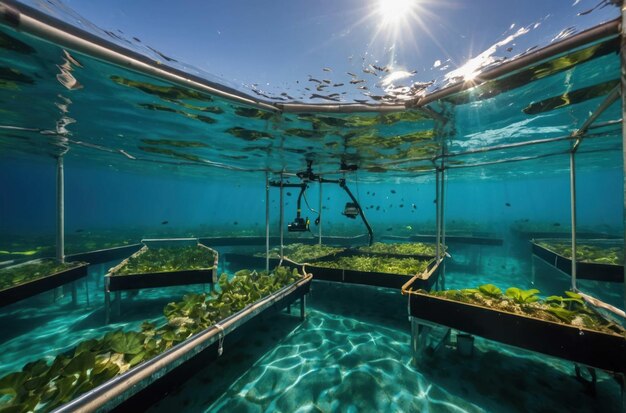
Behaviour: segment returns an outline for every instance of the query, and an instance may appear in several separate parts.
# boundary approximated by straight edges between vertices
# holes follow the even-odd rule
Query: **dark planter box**
[[[626,369],[626,337],[604,333],[553,322],[491,309],[416,292],[409,292],[409,313],[413,317],[499,342],[568,360],[585,365],[609,371],[624,373]]]
[[[334,282],[338,282],[390,288],[397,289],[401,289],[404,284],[411,280],[412,275],[393,274],[376,272],[366,272],[344,269],[340,269],[320,267],[314,264],[305,266],[305,271],[313,274],[314,279]],[[433,260],[429,265],[427,272],[427,277],[424,279],[417,279],[413,285],[424,290],[430,290],[440,275],[440,265]]]
[[[105,277],[106,281],[106,290],[110,292],[115,291],[143,289],[207,283],[212,284],[217,283],[217,272],[218,256],[217,252],[201,244],[197,244],[199,248],[205,248],[210,250],[215,255],[213,267],[204,269],[173,271],[153,273],[130,274],[120,275],[112,275],[110,271]],[[126,265],[129,259],[138,256],[149,248],[145,246],[137,252],[114,268],[114,270],[121,268]]]
[[[576,263],[576,277],[579,279],[585,279],[598,281],[617,282],[624,282],[624,266],[599,263],[579,262]],[[550,265],[571,276],[572,260],[538,244],[532,241],[532,253],[543,260]]]
[[[135,253],[142,247],[142,244],[134,244],[123,246],[110,248],[73,254],[66,257],[74,261],[82,261],[87,262],[90,264],[98,264],[123,258]]]
[[[76,263],[75,267],[62,271],[34,280],[29,281],[0,291],[0,307],[14,303],[44,292],[48,291],[87,276],[88,272],[88,263]]]

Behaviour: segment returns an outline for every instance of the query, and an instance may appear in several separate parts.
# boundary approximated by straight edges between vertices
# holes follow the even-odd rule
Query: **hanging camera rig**
[[[345,178],[335,179],[328,179],[314,173],[312,169],[313,160],[307,160],[307,169],[296,173],[296,176],[301,179],[301,183],[289,183],[282,180],[276,181],[269,181],[269,186],[283,188],[301,188],[297,200],[297,205],[296,216],[293,222],[289,223],[287,227],[289,232],[303,232],[310,231],[310,221],[308,217],[302,218],[301,205],[303,197],[308,207],[312,212],[316,212],[308,204],[305,193],[309,186],[309,182],[317,182],[321,185],[326,183],[337,184],[344,190],[351,200],[351,202],[347,202],[342,213],[346,218],[355,219],[360,216],[368,232],[369,242],[371,246],[373,242],[373,231],[358,201],[348,187]],[[348,165],[341,163],[341,171],[356,171],[356,165]],[[319,215],[315,222],[316,225],[320,223]],[[321,210],[316,213],[320,214]]]

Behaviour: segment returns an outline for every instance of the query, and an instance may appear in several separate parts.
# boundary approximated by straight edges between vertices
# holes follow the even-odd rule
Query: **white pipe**
[[[56,185],[57,223],[56,257],[59,262],[65,262],[65,256],[64,243],[65,239],[64,226],[64,166],[63,155],[59,155],[57,158]]]

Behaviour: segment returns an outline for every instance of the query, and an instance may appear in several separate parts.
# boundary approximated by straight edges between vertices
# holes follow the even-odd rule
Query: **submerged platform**
[[[626,373],[626,337],[575,326],[543,320],[536,318],[483,307],[409,290],[420,287],[410,284],[404,292],[408,295],[409,315],[422,328],[414,329],[414,340],[419,340],[415,335],[421,333],[415,330],[423,330],[423,326],[429,327],[434,324],[450,328],[498,342],[556,357],[590,367],[621,374]],[[418,346],[414,341],[414,348]]]

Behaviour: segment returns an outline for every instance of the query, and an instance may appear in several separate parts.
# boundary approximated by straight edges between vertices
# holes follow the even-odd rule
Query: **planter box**
[[[197,247],[206,249],[214,255],[213,266],[201,269],[158,272],[116,275],[112,274],[127,265],[131,258],[135,258],[145,253],[150,248],[145,244],[141,249],[112,269],[105,275],[105,286],[106,292],[175,286],[207,283],[214,284],[217,282],[217,275],[218,253],[214,250],[199,243],[198,242]]]
[[[576,277],[579,279],[585,279],[598,281],[617,282],[624,282],[624,266],[600,263],[585,262],[577,261],[576,266]],[[568,275],[571,276],[572,260],[557,253],[537,243],[544,240],[531,240],[532,248],[532,253],[543,260],[548,264],[554,267]]]
[[[525,316],[454,301],[417,292],[408,292],[410,316],[499,342],[593,367],[609,371],[622,373],[626,372],[626,338],[620,335],[605,333]]]
[[[306,275],[297,281],[249,305],[235,313],[151,359],[142,363],[122,374],[111,379],[54,410],[56,413],[82,411],[143,411],[174,387],[181,384],[193,373],[221,354],[218,349],[222,346],[228,351],[229,339],[224,344],[224,337],[243,328],[252,320],[259,316],[283,309],[298,299],[302,300],[302,310],[304,310],[304,296],[310,291],[311,277]],[[248,331],[247,334],[255,334]]]
[[[314,264],[305,266],[305,271],[313,274],[314,279],[335,282],[339,282],[351,284],[356,284],[399,289],[410,280],[413,275],[394,274],[377,272],[367,272],[345,269],[341,269],[321,267]],[[441,260],[438,264],[434,259],[429,264],[427,270],[422,274],[422,278],[416,280],[415,285],[424,290],[430,290],[437,280],[440,274],[441,268],[440,269]]]
[[[5,306],[53,289],[87,276],[89,264],[81,262],[71,263],[76,265],[72,267],[37,279],[30,280],[20,284],[1,290],[0,291],[0,307]],[[40,259],[18,264],[17,266],[37,263],[41,261]]]

